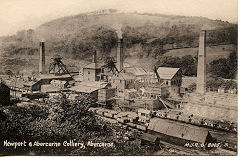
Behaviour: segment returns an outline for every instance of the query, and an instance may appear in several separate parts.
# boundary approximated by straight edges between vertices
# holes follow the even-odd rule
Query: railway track
[[[220,147],[221,148],[225,150],[236,152],[237,152],[237,133],[235,133],[227,131],[219,130],[211,128],[203,127],[201,128],[207,128],[212,136],[213,137],[217,139],[217,143],[219,143],[221,144]],[[181,146],[175,145],[165,142],[162,143],[167,147],[175,149],[179,151],[180,151],[194,155],[207,155],[206,153],[198,149],[189,148]],[[108,119],[106,120],[112,120],[112,124],[114,121],[115,123],[117,122],[123,125],[128,126],[128,124],[123,122],[120,122],[113,118],[107,117],[103,115],[100,115],[96,113],[97,115]],[[135,129],[139,130],[140,131],[145,132],[147,131],[147,127],[146,126],[146,130],[136,128],[138,127],[136,125]],[[195,126],[193,124],[185,123],[191,125]],[[131,126],[131,128],[134,128],[134,127]],[[180,121],[175,121],[178,122]],[[228,144],[227,146],[225,145]],[[182,123],[184,123],[183,121]]]

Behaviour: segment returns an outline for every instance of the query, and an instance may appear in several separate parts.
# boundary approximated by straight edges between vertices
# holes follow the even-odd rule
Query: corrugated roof
[[[148,75],[147,73],[143,68],[139,67],[126,67],[125,70],[127,73],[131,73],[135,75],[135,76],[139,76]]]
[[[158,118],[154,118],[150,120],[150,121],[148,129],[151,130],[167,135],[183,139],[197,142],[201,143],[205,143],[208,133],[209,133],[207,129],[190,125],[187,125],[183,123],[179,123],[169,120],[162,119]]]
[[[85,66],[84,67],[84,68],[93,69],[99,69],[105,64],[101,63],[91,63]]]
[[[84,81],[80,83],[79,84],[79,85],[71,87],[71,88],[68,89],[76,92],[89,93],[93,92],[99,89],[104,88],[109,84],[105,82],[98,82]]]
[[[158,73],[160,77],[160,79],[172,79],[177,72],[178,72],[180,68],[176,68],[166,67],[159,67],[157,70]]]

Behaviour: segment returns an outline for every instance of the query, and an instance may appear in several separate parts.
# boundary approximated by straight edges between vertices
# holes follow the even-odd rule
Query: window
[[[166,81],[166,85],[168,85],[168,81]]]
[[[145,113],[141,113],[141,116],[145,116]]]
[[[88,71],[88,74],[90,74],[90,71]]]

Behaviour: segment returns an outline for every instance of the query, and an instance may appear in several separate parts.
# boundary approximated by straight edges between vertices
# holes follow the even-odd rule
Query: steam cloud
[[[123,32],[122,32],[121,28],[122,30],[122,24],[117,23],[119,24],[114,24],[113,27],[114,30],[115,28],[118,38],[120,38],[121,40],[122,36]]]

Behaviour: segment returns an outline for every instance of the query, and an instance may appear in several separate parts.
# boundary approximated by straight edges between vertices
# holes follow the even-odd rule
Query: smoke
[[[42,36],[42,38],[40,38],[40,42],[45,42],[45,40]]]
[[[113,25],[113,30],[114,28],[116,32],[119,39],[123,38],[122,37],[123,32],[122,31],[122,24],[117,23]]]

